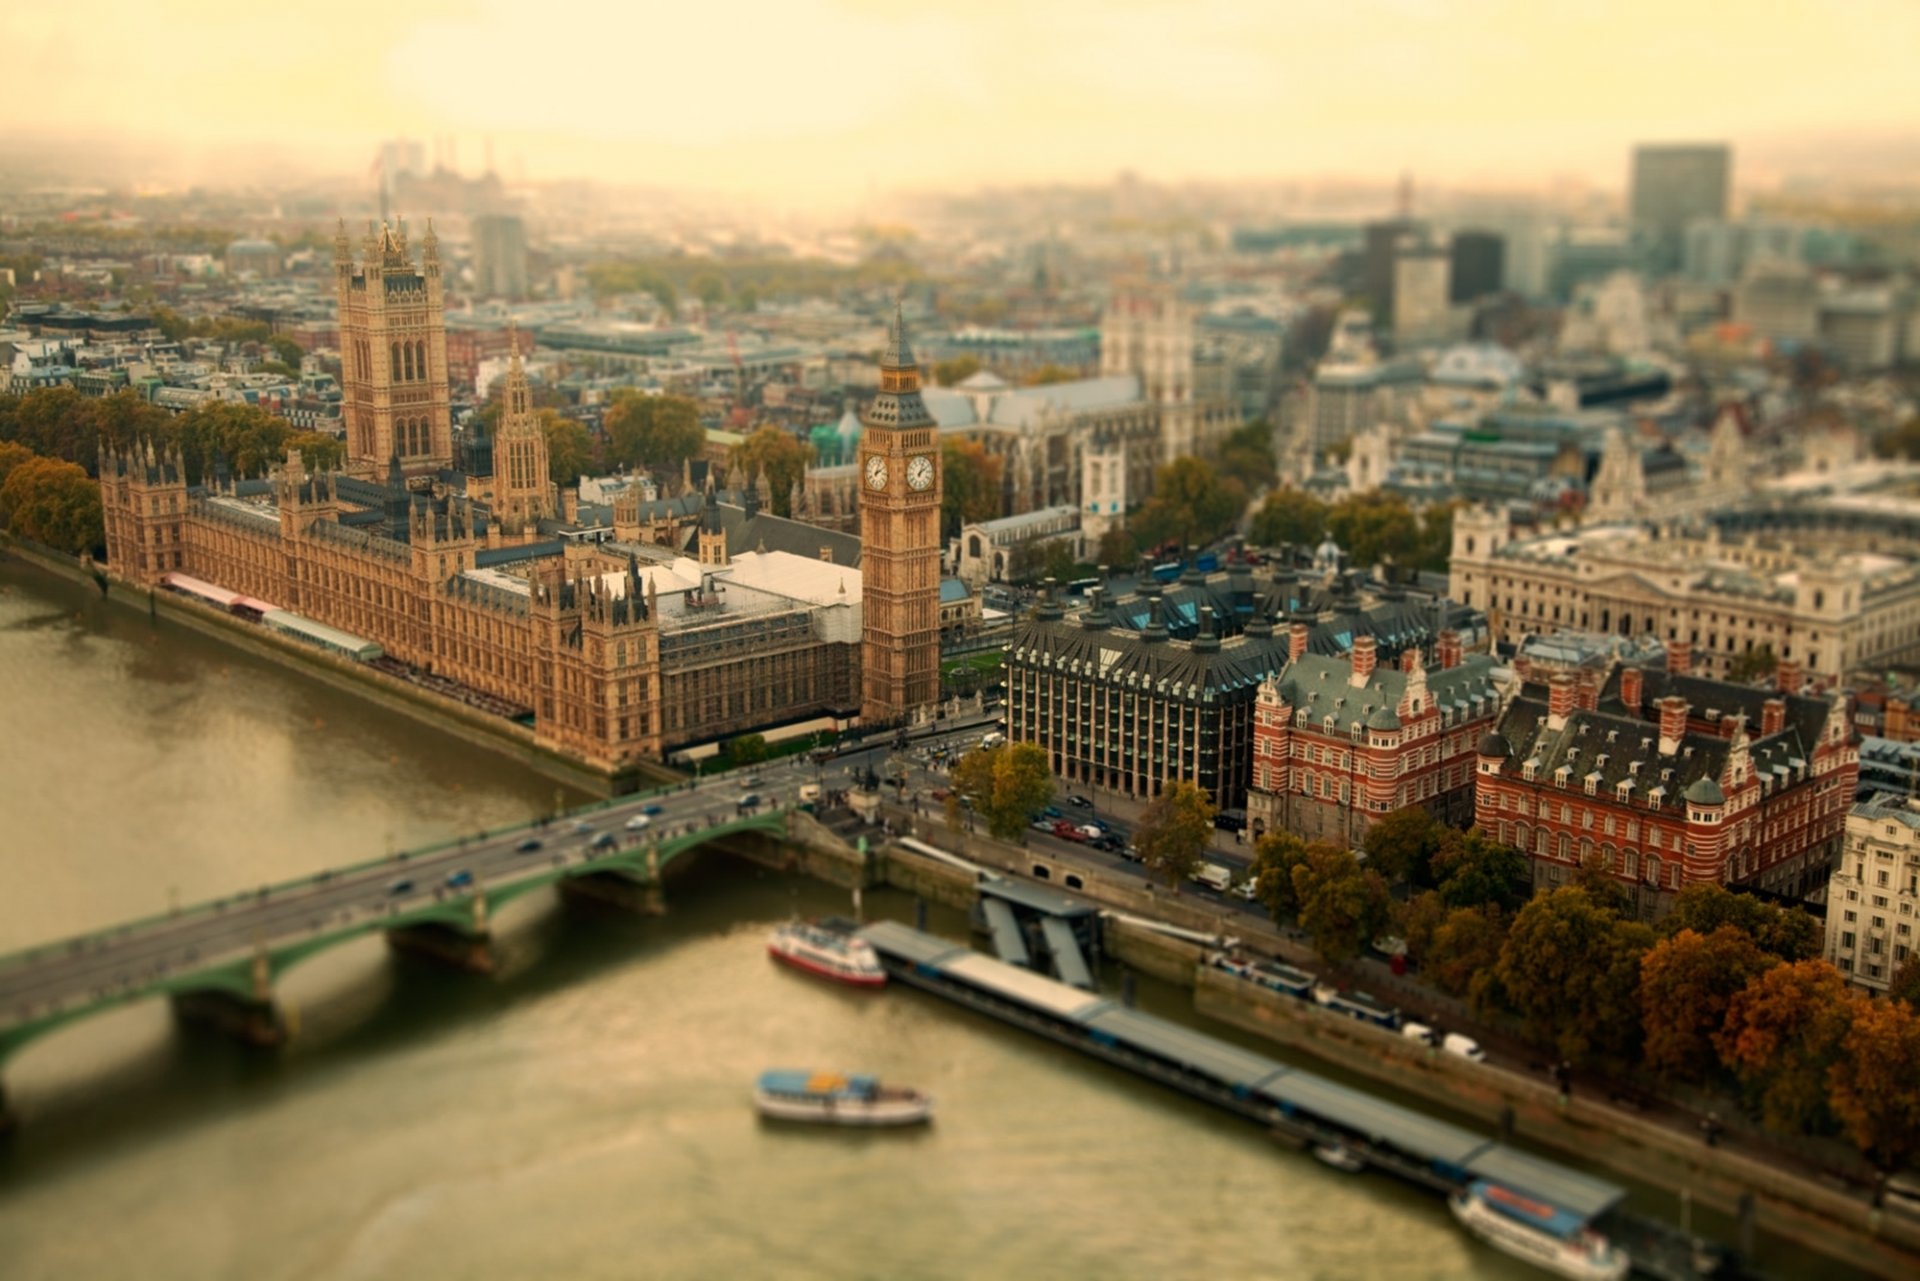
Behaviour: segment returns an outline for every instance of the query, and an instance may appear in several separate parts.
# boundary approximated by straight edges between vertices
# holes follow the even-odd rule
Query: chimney
[[[1351,683],[1356,688],[1365,686],[1374,670],[1376,655],[1375,637],[1362,635],[1354,638],[1351,655],[1352,672]]]
[[[1435,651],[1435,662],[1437,667],[1444,670],[1459,666],[1462,660],[1462,647],[1458,632],[1447,628],[1438,634]]]
[[[1289,660],[1298,660],[1306,654],[1308,648],[1309,630],[1308,624],[1304,620],[1295,619],[1291,624],[1289,630]]]
[[[1409,673],[1413,671],[1417,665],[1419,657],[1418,647],[1410,646],[1402,651],[1399,662],[1399,667],[1402,672]]]
[[[1767,699],[1762,706],[1761,736],[1770,736],[1778,733],[1784,728],[1786,716],[1786,703],[1784,698],[1778,697]]]
[[[1659,700],[1659,753],[1664,756],[1672,756],[1677,754],[1687,727],[1688,715],[1688,705],[1684,697],[1670,695]]]
[[[1576,674],[1575,701],[1578,708],[1589,711],[1597,710],[1599,690],[1597,674],[1590,670],[1583,669]]]
[[[1666,644],[1667,670],[1670,675],[1689,675],[1691,666],[1691,644],[1690,640],[1674,639]]]
[[[1549,706],[1548,729],[1556,731],[1564,727],[1575,706],[1574,679],[1572,673],[1564,671],[1554,671],[1549,680]]]
[[[1794,660],[1781,660],[1776,671],[1776,688],[1782,695],[1794,695],[1800,693],[1803,683],[1803,675],[1800,663]]]
[[[1619,693],[1622,702],[1631,714],[1637,716],[1641,713],[1644,685],[1644,673],[1642,669],[1630,666],[1622,668]]]
[[[578,521],[578,493],[577,489],[570,488],[561,490],[563,519],[571,524]]]
[[[1533,667],[1531,659],[1525,655],[1517,655],[1512,660],[1511,667],[1517,678],[1523,683],[1530,683],[1533,679]]]

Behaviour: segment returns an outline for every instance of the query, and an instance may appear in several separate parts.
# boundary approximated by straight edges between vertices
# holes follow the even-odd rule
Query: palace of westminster
[[[269,479],[233,482],[222,473],[189,487],[181,457],[142,446],[100,457],[110,573],[152,588],[189,575],[376,643],[392,660],[529,712],[539,745],[602,772],[619,773],[685,745],[816,715],[900,723],[926,711],[938,697],[941,466],[936,423],[921,399],[919,371],[898,315],[881,362],[881,391],[865,408],[858,466],[863,485],[859,541],[758,510],[764,494],[747,486],[727,505],[709,488],[679,523],[651,520],[636,485],[614,498],[611,535],[563,520],[527,378],[515,355],[493,440],[474,442],[456,459],[450,419],[441,263],[431,226],[414,257],[403,228],[369,232],[357,258],[343,227],[334,244],[344,383],[345,466],[338,472],[308,472],[296,452]]]

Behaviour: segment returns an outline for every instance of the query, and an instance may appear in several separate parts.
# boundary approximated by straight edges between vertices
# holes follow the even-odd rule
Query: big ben
[[[918,368],[908,342],[903,317],[897,311],[880,364],[880,392],[865,410],[860,447],[863,639],[863,721],[870,725],[903,721],[938,701],[941,473],[937,426],[921,398]]]

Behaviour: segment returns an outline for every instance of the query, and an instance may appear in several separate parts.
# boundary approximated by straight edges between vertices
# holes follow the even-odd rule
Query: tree
[[[1706,937],[1688,928],[1656,943],[1642,959],[1639,992],[1646,1064],[1668,1078],[1694,1082],[1704,1081],[1717,1063],[1712,1037],[1723,1027],[1731,1000],[1776,960],[1761,952],[1746,933],[1731,926],[1722,926]]]
[[[1805,960],[1770,967],[1734,996],[1714,1043],[1722,1062],[1737,1075],[1757,1103],[1768,1126],[1784,1134],[1829,1133],[1833,1124],[1828,1084],[1861,998],[1852,994],[1840,973],[1824,960]]]
[[[300,452],[304,467],[309,471],[324,471],[337,470],[343,462],[345,449],[343,442],[326,433],[314,431],[306,431],[289,436],[285,442],[286,448]]]
[[[1122,568],[1133,565],[1139,556],[1138,545],[1132,534],[1124,527],[1116,525],[1110,528],[1101,536],[1097,549],[1098,563],[1109,567]]]
[[[1157,469],[1154,492],[1132,522],[1138,536],[1151,545],[1172,541],[1184,548],[1210,542],[1232,529],[1246,503],[1246,489],[1236,480],[1222,480],[1211,468],[1194,458],[1182,457]]]
[[[1033,369],[1023,378],[1023,385],[1030,387],[1073,381],[1080,378],[1079,372],[1069,367],[1048,363]]]
[[[1747,933],[1761,950],[1790,963],[1820,956],[1822,949],[1822,924],[1813,916],[1794,908],[1776,906],[1716,884],[1703,882],[1690,885],[1677,894],[1670,912],[1660,921],[1662,931],[1671,935],[1687,928],[1706,937],[1724,925],[1731,925]]]
[[[959,798],[964,796],[987,822],[990,834],[1001,840],[1019,840],[1032,817],[1051,803],[1055,794],[1055,784],[1045,751],[1032,743],[1011,743],[992,748],[979,749],[962,756],[952,769],[953,795],[948,802],[949,822],[959,822]]]
[[[1734,657],[1730,662],[1727,679],[1731,682],[1745,684],[1764,678],[1772,678],[1778,669],[1778,661],[1770,644],[1763,643]]]
[[[38,457],[32,450],[23,445],[8,441],[0,440],[0,486],[2,488],[10,472],[16,467]]]
[[[962,525],[994,519],[1002,513],[1002,460],[976,441],[947,438],[942,441],[942,522],[947,536],[957,535]]]
[[[1227,436],[1221,443],[1218,469],[1222,474],[1238,478],[1251,490],[1258,490],[1274,484],[1278,474],[1273,445],[1273,429],[1264,419],[1247,422]]]
[[[977,373],[982,367],[980,360],[970,353],[934,362],[932,368],[933,381],[940,387],[951,388]]]
[[[1195,784],[1184,780],[1171,783],[1145,808],[1135,829],[1134,842],[1148,870],[1164,878],[1169,886],[1176,887],[1198,869],[1212,838],[1215,807],[1209,795]]]
[[[550,479],[562,487],[575,485],[583,474],[594,464],[594,442],[584,425],[553,410],[542,408],[538,413],[540,425],[547,442]]]
[[[801,480],[813,454],[812,447],[803,443],[791,433],[774,426],[763,426],[732,451],[732,463],[741,469],[750,480],[757,474],[765,474],[768,479],[775,514],[791,517],[791,488]]]
[[[1435,891],[1429,890],[1413,896],[1396,907],[1393,922],[1395,930],[1401,939],[1411,960],[1423,965],[1431,948],[1433,937],[1453,909],[1449,908]]]
[[[1628,915],[1632,906],[1632,898],[1616,877],[1607,870],[1602,855],[1595,853],[1582,862],[1574,871],[1569,879],[1569,883],[1583,889],[1596,904],[1618,915]]]
[[[1370,940],[1380,934],[1390,919],[1392,901],[1385,880],[1375,871],[1363,869],[1350,850],[1321,841],[1307,847],[1304,859],[1293,867],[1291,873],[1302,928],[1306,930],[1317,952],[1328,961],[1337,963],[1357,956]]]
[[[1920,1151],[1920,1063],[1920,1020],[1911,1007],[1899,1002],[1858,1001],[1830,1077],[1830,1108],[1843,1126],[1849,1139],[1882,1171],[1898,1170]]]
[[[1351,565],[1371,568],[1389,558],[1399,564],[1411,564],[1418,559],[1421,548],[1421,533],[1418,519],[1404,499],[1378,491],[1348,496],[1328,512],[1327,523],[1331,536],[1349,556]]]
[[[1256,895],[1275,922],[1295,920],[1301,908],[1293,880],[1293,870],[1306,862],[1308,845],[1300,836],[1288,830],[1276,830],[1263,835],[1256,843],[1252,867],[1256,882]]]
[[[1517,914],[1493,972],[1501,1001],[1525,1021],[1529,1037],[1552,1046],[1563,1058],[1578,1063],[1631,1053],[1640,1030],[1638,982],[1640,957],[1655,941],[1650,927],[1623,920],[1593,903],[1583,889],[1565,887],[1530,902]]]
[[[80,553],[104,541],[103,512],[99,486],[77,464],[38,456],[11,467],[0,490],[0,516],[14,534],[63,551]]]
[[[727,758],[735,765],[753,764],[766,760],[768,756],[768,744],[763,735],[756,733],[749,733],[737,736],[728,741],[725,748]]]
[[[1902,426],[1877,438],[1874,443],[1875,453],[1884,458],[1920,458],[1920,415],[1907,420]]]
[[[277,359],[297,373],[300,367],[305,354],[304,349],[292,339],[284,336],[277,335],[268,338],[268,344],[276,354]]]
[[[255,405],[236,402],[211,400],[198,403],[176,418],[177,436],[190,484],[201,483],[214,469],[216,457],[224,457],[231,472],[239,476],[264,475],[269,465],[284,460],[286,442],[292,433],[289,424]]]
[[[1903,1002],[1916,1009],[1920,1009],[1920,952],[1913,952],[1895,968],[1890,978],[1887,994],[1889,999]],[[0,465],[0,474],[3,474],[3,465]]]
[[[1368,828],[1361,844],[1369,866],[1389,880],[1421,885],[1430,884],[1429,861],[1440,850],[1445,829],[1423,806],[1411,805],[1389,813]]]
[[[683,396],[645,394],[621,388],[606,412],[605,422],[609,443],[608,460],[631,469],[678,473],[685,461],[700,453],[706,442],[706,433],[699,421],[697,404]]]
[[[1506,922],[1496,907],[1453,908],[1433,930],[1425,952],[1415,954],[1425,974],[1440,990],[1456,997],[1478,995],[1479,979],[1496,968],[1507,934]]]
[[[1465,505],[1464,500],[1455,499],[1426,507],[1420,518],[1420,540],[1411,562],[1414,568],[1440,573],[1448,572],[1452,550],[1452,533],[1455,513]]]
[[[1464,832],[1442,828],[1439,848],[1430,859],[1430,874],[1443,901],[1450,907],[1494,906],[1509,914],[1518,910],[1530,898],[1529,869],[1525,856],[1488,838],[1477,827]]]
[[[1270,492],[1253,516],[1250,529],[1250,539],[1256,546],[1272,548],[1284,546],[1315,547],[1326,537],[1329,505],[1307,492],[1288,486]]]

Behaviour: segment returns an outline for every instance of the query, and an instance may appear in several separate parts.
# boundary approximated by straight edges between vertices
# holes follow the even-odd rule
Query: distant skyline
[[[1885,0],[1736,8],[1693,0],[1315,0],[1029,0],[718,0],[641,10],[568,0],[425,0],[400,6],[352,0],[300,11],[218,0],[147,7],[78,0],[58,7],[12,6],[0,18],[11,81],[3,135],[155,146],[155,180],[241,182],[269,156],[274,172],[365,173],[384,138],[456,136],[460,169],[478,174],[488,139],[502,175],[542,181],[576,177],[743,194],[795,204],[854,206],[882,190],[1105,179],[1124,169],[1164,182],[1340,175],[1386,182],[1405,169],[1428,185],[1538,189],[1571,175],[1610,190],[1624,186],[1631,147],[1641,141],[1730,141],[1736,188],[1771,185],[1784,155],[1816,168],[1831,154],[1911,147],[1920,130],[1920,96],[1897,92],[1920,40],[1920,3]]]

